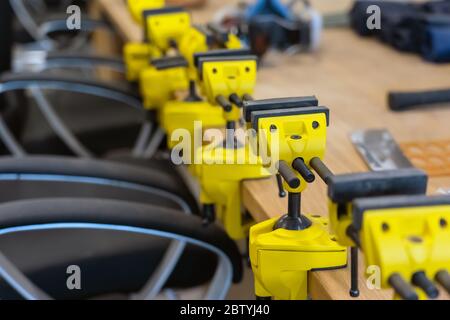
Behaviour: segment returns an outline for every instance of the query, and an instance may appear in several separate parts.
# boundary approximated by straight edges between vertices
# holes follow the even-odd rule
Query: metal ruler
[[[353,132],[351,135],[351,140],[362,157],[373,172],[374,171],[378,171],[393,170],[403,168],[410,168],[414,166],[404,154],[390,133],[390,132],[385,129],[372,129],[370,130],[365,130]]]

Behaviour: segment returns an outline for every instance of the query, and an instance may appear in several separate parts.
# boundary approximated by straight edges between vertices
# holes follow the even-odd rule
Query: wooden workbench
[[[325,161],[336,174],[367,171],[367,167],[357,154],[349,139],[349,134],[357,129],[378,128],[388,128],[399,142],[420,141],[428,141],[450,139],[450,108],[439,108],[399,113],[390,112],[386,105],[387,92],[391,90],[408,90],[446,88],[450,88],[450,65],[434,65],[425,62],[415,55],[401,54],[373,39],[364,39],[345,29],[331,29],[324,32],[322,49],[317,53],[292,56],[272,54],[267,58],[259,72],[258,86],[255,95],[258,99],[279,97],[315,95],[319,98],[321,104],[331,108],[331,123],[328,134],[328,147]],[[287,200],[278,198],[275,179],[248,181],[243,183],[244,205],[255,218],[259,221],[285,213],[287,209]],[[349,279],[349,269],[311,273],[310,290],[313,299],[348,299]],[[123,0],[97,0],[99,5],[126,41],[140,41],[142,34],[141,29],[133,22],[124,6]],[[327,215],[326,186],[318,180],[303,195],[303,211],[315,214]],[[361,299],[391,299],[393,294],[388,290],[370,290],[365,286],[364,265],[360,260]],[[203,23],[211,19],[211,13],[223,6],[223,1],[210,0],[208,6],[200,11],[193,11],[193,18],[196,23]],[[348,8],[349,0],[315,1],[321,9],[330,11]],[[450,177],[431,178],[429,193],[435,193],[438,188],[450,189]],[[448,298],[442,291],[441,298]]]

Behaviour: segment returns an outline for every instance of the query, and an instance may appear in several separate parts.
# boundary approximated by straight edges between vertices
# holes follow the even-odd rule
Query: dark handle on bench
[[[445,90],[426,91],[416,92],[393,92],[389,93],[388,100],[390,109],[394,111],[404,111],[414,107],[444,103],[450,103],[450,88]]]

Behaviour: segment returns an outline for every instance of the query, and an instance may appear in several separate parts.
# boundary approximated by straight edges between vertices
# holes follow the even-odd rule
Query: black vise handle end
[[[232,110],[232,105],[224,96],[220,95],[216,97],[216,102],[223,108],[225,112],[231,112]]]
[[[236,94],[234,93],[229,96],[229,101],[233,104],[240,108],[243,108],[243,102],[239,96]]]
[[[280,174],[289,186],[294,189],[299,187],[300,185],[300,181],[293,170],[291,168],[285,161],[281,160],[280,162],[279,160],[279,172]]]
[[[304,178],[306,182],[311,183],[315,181],[315,177],[314,173],[310,170],[302,158],[299,158],[295,159],[292,165],[295,170],[300,173],[300,175]]]
[[[418,300],[419,298],[417,294],[414,290],[412,286],[404,280],[400,274],[396,273],[392,274],[389,278],[389,283],[395,291],[402,299],[407,300]]]
[[[412,283],[416,286],[420,288],[426,293],[429,298],[434,299],[438,297],[439,295],[439,291],[438,289],[431,280],[427,278],[426,274],[423,272],[415,272],[412,278]]]
[[[317,173],[323,181],[328,185],[330,180],[334,175],[330,169],[323,162],[320,158],[316,157],[312,159],[311,158],[310,165]]]
[[[284,189],[281,175],[278,173],[276,176],[278,189],[279,191],[279,197],[282,198],[286,197],[286,193]]]

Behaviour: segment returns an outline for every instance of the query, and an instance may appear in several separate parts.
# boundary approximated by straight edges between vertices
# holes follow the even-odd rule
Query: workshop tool
[[[241,185],[243,180],[265,178],[271,175],[270,171],[264,166],[264,161],[253,147],[252,143],[241,141],[236,137],[236,129],[242,113],[243,99],[251,99],[256,81],[257,70],[256,57],[249,55],[241,55],[242,51],[238,50],[214,50],[209,52],[196,54],[194,61],[198,69],[200,85],[203,94],[209,103],[221,111],[227,128],[225,137],[195,150],[195,156],[200,162],[196,161],[190,168],[191,172],[198,178],[201,188],[200,200],[203,205],[205,223],[212,223],[217,216],[222,222],[229,235],[235,239],[247,238],[249,227],[255,223],[250,217],[242,214]]]
[[[195,58],[199,74],[200,87],[203,94],[210,104],[220,106],[223,110],[228,129],[235,129],[236,122],[240,120],[242,112],[242,101],[246,97],[252,97],[256,83],[257,69],[257,57],[252,55],[243,55],[241,50],[234,51],[230,50],[219,50],[196,54]]]
[[[151,43],[161,50],[165,51],[174,46],[174,42],[177,42],[184,33],[191,25],[191,19],[189,13],[181,7],[173,7],[171,6],[165,7],[165,0],[137,0],[139,1],[128,0],[128,7],[135,21],[139,23],[143,26],[144,32],[143,40]]]
[[[373,1],[361,0],[355,2],[350,14],[352,28],[359,34],[363,36],[377,36],[384,42],[399,50],[420,54],[426,60],[438,63],[443,62],[450,62],[450,6],[449,2],[445,0],[439,1],[431,1],[423,3],[416,3],[392,1]],[[369,28],[367,24],[368,20],[375,11],[369,10],[371,6],[376,6],[382,13],[380,16],[380,26],[376,28]]]
[[[305,0],[295,1],[285,4],[279,0],[257,0],[253,4],[245,5],[241,4],[237,7],[227,7],[220,11],[216,16],[214,21],[228,29],[230,32],[234,32],[250,45],[252,51],[260,57],[264,55],[268,49],[273,48],[285,51],[303,51],[316,50],[320,44],[320,40],[322,27],[322,18],[320,14],[314,10],[309,1]],[[303,4],[301,10],[294,6],[299,3]]]
[[[331,228],[336,231],[336,238],[339,243],[361,248],[364,253],[367,266],[374,265],[380,267],[382,288],[394,288],[397,298],[412,300],[427,297],[434,299],[440,294],[430,278],[441,284],[448,291],[450,252],[442,248],[450,239],[447,223],[450,213],[450,197],[428,197],[424,195],[427,188],[427,176],[419,170],[411,169],[354,174],[335,176],[320,159],[313,159],[310,164],[328,186],[328,195],[330,199],[330,212]],[[352,291],[357,289],[357,270],[352,270]]]
[[[165,105],[169,100],[175,99],[175,95],[177,91],[184,91],[188,89],[189,85],[189,80],[187,72],[187,62],[183,58],[175,57],[163,57],[165,58],[156,59],[151,61],[151,65],[141,70],[139,77],[139,85],[141,94],[143,98],[143,104],[146,109],[158,109]]]
[[[182,40],[179,47],[179,51],[186,60],[187,64],[187,77],[189,80],[189,94],[187,98],[181,101],[174,99],[168,90],[163,104],[165,107],[160,109],[159,116],[160,124],[170,138],[176,130],[184,129],[189,131],[190,137],[194,137],[201,133],[204,129],[213,128],[222,128],[226,126],[226,119],[222,108],[218,108],[215,104],[208,101],[204,101],[196,92],[196,84],[199,80],[199,73],[197,67],[199,59],[208,52],[212,55],[216,56],[219,54],[230,56],[238,56],[248,51],[240,49],[241,45],[240,41],[235,37],[207,28],[194,27],[190,31]],[[171,150],[179,142],[168,139],[168,146]],[[147,77],[146,82],[148,90],[154,92],[154,87],[150,86],[151,82]],[[192,147],[190,151],[184,149],[185,155],[189,154],[193,160],[194,151]],[[167,81],[166,77],[159,75],[162,84]],[[237,109],[237,115],[230,120],[238,120],[240,115]],[[210,50],[217,47],[223,50]],[[234,48],[236,50],[224,50]],[[196,128],[196,123],[199,124]]]
[[[220,109],[201,99],[196,93],[196,83],[199,75],[197,71],[196,54],[219,49],[237,49],[231,52],[234,56],[235,52],[244,53],[248,51],[236,51],[242,48],[242,42],[235,36],[227,33],[213,25],[205,26],[193,26],[185,29],[183,34],[173,38],[172,34],[178,34],[180,28],[180,22],[187,13],[180,9],[143,10],[146,23],[153,26],[153,32],[158,33],[159,41],[154,43],[155,36],[149,36],[145,43],[130,43],[125,47],[124,54],[127,65],[128,80],[133,81],[139,80],[139,85],[145,108],[159,112],[153,112],[152,119],[158,119],[161,125],[159,137],[163,136],[162,131],[170,137],[178,129],[188,130],[191,136],[195,136],[195,120],[202,125],[197,129],[216,127],[225,127],[225,122]],[[189,96],[185,99],[179,99],[180,93],[186,92],[190,88]],[[177,143],[168,139],[168,148],[173,148]],[[192,157],[195,155],[192,147],[190,152],[184,151]],[[169,43],[171,47],[164,48],[164,43]],[[184,19],[181,26],[184,29]],[[143,136],[142,141],[147,140]],[[158,143],[152,143],[155,147]]]
[[[243,49],[243,45],[237,36],[227,32],[216,26],[210,24],[206,26],[194,26],[188,30],[180,42],[178,47],[180,55],[184,57],[188,61],[189,67],[189,75],[191,80],[197,80],[198,76],[195,54],[202,53],[212,50],[226,49],[235,50]]]
[[[170,139],[167,139],[169,149],[175,148],[179,143],[177,135],[174,133],[178,130],[187,130],[191,140],[189,143],[184,141],[183,156],[184,160],[188,163],[192,162],[194,158],[194,150],[192,147],[195,137],[202,137],[203,131],[212,128],[224,128],[226,125],[226,120],[224,119],[222,109],[209,103],[198,96],[196,90],[195,82],[191,80],[190,82],[189,95],[183,100],[171,100],[166,102],[159,112],[159,123]],[[191,158],[184,158],[189,154]],[[186,145],[189,146],[189,150],[186,150]]]
[[[148,65],[143,68],[139,65],[139,83],[145,107],[151,110],[158,110],[157,116],[161,126],[169,137],[177,129],[187,129],[194,137],[194,129],[195,121],[199,122],[203,128],[222,128],[226,125],[221,109],[202,99],[196,94],[196,83],[199,77],[195,61],[197,53],[207,52],[213,48],[225,49],[232,48],[240,49],[241,43],[237,38],[209,28],[192,27],[182,39],[178,47],[181,56],[167,57],[152,60]],[[190,95],[185,99],[177,99],[177,93],[186,91],[190,87]],[[228,56],[248,53],[244,50],[231,50],[225,51]],[[176,143],[168,140],[169,148],[173,148]],[[213,49],[214,55],[219,52]]]
[[[429,175],[434,177],[439,176],[446,176],[450,175],[450,141],[444,140],[421,142],[408,142],[398,145],[390,133],[384,129],[372,129],[353,132],[351,135],[351,139],[357,150],[371,170],[376,171],[390,170],[416,167],[422,169]]]
[[[230,147],[221,141],[213,141],[211,144],[196,150],[198,159],[201,159],[201,164],[195,164],[190,167],[190,170],[200,183],[201,189],[200,201],[203,205],[203,216],[205,224],[212,223],[217,218],[221,221],[228,235],[235,240],[244,239],[248,236],[249,229],[255,222],[251,217],[243,212],[242,204],[241,185],[243,181],[259,179],[270,177],[271,173],[264,165],[264,163],[260,156],[256,155],[250,144],[241,145],[239,142]]]
[[[439,291],[435,283],[439,283],[446,291],[450,293],[450,277],[448,273],[450,269],[450,253],[448,249],[450,238],[448,223],[450,216],[450,196],[433,197],[419,196],[399,196],[393,197],[360,198],[354,201],[352,210],[353,220],[351,228],[351,233],[355,243],[359,243],[365,254],[366,265],[378,265],[381,269],[381,284],[383,288],[393,287],[397,298],[412,300],[416,299],[437,298]]]
[[[294,162],[291,169],[288,162],[280,161],[280,172],[285,180],[285,187],[290,194],[289,199],[290,211],[298,212],[298,196],[288,188],[301,188],[301,182],[293,168],[301,172],[305,182],[312,182],[314,177],[313,169],[324,181],[328,186],[328,194],[330,198],[330,228],[335,234],[333,238],[338,242],[333,244],[344,247],[351,246],[351,283],[350,294],[356,297],[359,293],[357,278],[358,273],[357,262],[358,255],[357,246],[366,253],[366,265],[377,265],[381,268],[383,288],[392,287],[396,290],[396,298],[413,299],[428,297],[435,298],[438,294],[435,286],[429,278],[437,279],[445,285],[448,280],[448,253],[442,253],[440,240],[449,241],[449,231],[429,225],[435,222],[438,216],[446,222],[450,213],[448,204],[449,198],[440,200],[435,204],[436,198],[426,198],[427,176],[422,172],[415,169],[399,170],[336,176],[330,171],[318,156]],[[279,261],[292,261],[295,256],[289,253],[295,246],[283,246],[273,240],[279,227],[294,230],[308,230],[313,223],[312,218],[291,214],[279,220],[274,219],[252,227],[250,234],[250,250],[257,294],[263,297],[272,297],[274,292],[282,299],[306,297],[305,288],[302,295],[295,295],[299,286],[299,273],[294,273],[298,278],[290,278],[291,274],[281,272],[282,268],[295,271],[294,262],[283,264]],[[261,128],[261,120],[268,118],[265,128],[280,131],[280,137],[285,136],[279,125],[270,117],[273,112],[280,117],[289,113],[291,117],[300,117],[290,108],[278,110],[267,103],[262,103],[266,111],[253,111],[246,109],[246,105],[252,106],[255,102],[244,102],[244,114],[246,119],[250,119],[252,125]],[[309,125],[297,121],[295,128],[322,127],[324,123]],[[296,138],[302,140],[311,138],[306,132],[300,132]],[[283,259],[275,254],[279,249],[290,258]],[[385,220],[388,224],[387,230],[382,231],[379,226]],[[290,237],[284,234],[282,241],[289,242]],[[409,280],[419,289],[409,287]],[[368,202],[372,207],[363,207]],[[282,103],[278,102],[274,104],[281,107]],[[279,158],[284,159],[282,150]],[[389,232],[389,236],[385,237],[383,233]],[[382,234],[373,232],[380,229]],[[359,212],[355,214],[355,208],[359,208]],[[326,259],[323,254],[317,257]],[[401,261],[392,258],[399,256]],[[303,263],[308,260],[303,256]],[[415,246],[420,246],[417,252]],[[268,268],[263,271],[265,264]],[[380,221],[374,219],[379,216]],[[312,109],[321,107],[308,107]]]
[[[405,194],[426,194],[426,181],[419,171],[413,169],[413,164],[404,154],[389,132],[385,130],[368,130],[353,133],[351,138],[357,149],[371,169],[377,172],[370,174],[348,175],[334,177],[330,172],[323,174],[324,179],[329,186],[330,206],[330,215],[333,228],[336,232],[339,242],[349,245],[350,238],[349,229],[352,218],[352,204],[348,204],[355,199],[361,197]],[[426,143],[418,145],[413,143],[402,145],[402,148],[413,162],[429,172],[433,172],[431,158],[441,164],[433,167],[440,171],[445,170],[442,154],[448,144],[434,144]],[[407,286],[404,280],[398,279],[388,281],[402,298],[409,299],[415,299],[420,296]],[[357,281],[357,265],[352,263],[352,284],[351,295],[355,295],[358,286]],[[352,260],[357,257],[356,247],[352,247]],[[433,299],[436,295],[436,290],[432,286],[432,292],[427,293]],[[339,201],[337,194],[340,193],[345,201]],[[348,188],[354,187],[353,193]],[[386,279],[383,286],[387,286]],[[348,202],[344,204],[338,202]],[[397,171],[394,169],[402,169]]]
[[[253,226],[250,231],[250,258],[255,280],[255,293],[258,298],[293,299],[308,299],[308,272],[345,267],[347,262],[347,253],[346,248],[336,243],[334,236],[328,232],[328,219],[313,215],[304,215],[301,211],[301,192],[316,179],[309,164],[314,157],[323,158],[326,144],[326,132],[329,121],[329,109],[319,106],[316,97],[277,99],[244,102],[244,116],[250,127],[257,131],[259,139],[267,143],[273,161],[277,161],[278,172],[283,178],[283,188],[288,192],[288,213],[280,218],[275,218]]]
[[[423,91],[413,92],[390,92],[388,95],[388,100],[389,108],[394,111],[406,111],[414,108],[416,109],[420,107],[422,109],[426,107],[432,107],[438,105],[450,104],[450,89],[444,89],[440,90]]]
[[[352,208],[351,203],[355,198],[366,197],[373,197],[387,195],[406,195],[425,194],[427,186],[427,176],[421,171],[414,169],[394,170],[346,175],[335,176],[320,159],[312,159],[311,164],[315,170],[328,186],[329,206],[329,213],[331,230],[335,233],[339,244],[351,247],[351,281],[350,296],[355,297],[359,297],[358,272],[358,249],[348,235],[348,228],[351,224],[351,212]]]
[[[256,57],[249,56],[247,50],[216,50],[200,52],[215,47],[229,47],[240,48],[241,44],[237,39],[211,27],[207,29],[191,28],[176,48],[184,57],[167,57],[151,62],[150,66],[140,71],[140,84],[145,107],[159,109],[160,121],[162,126],[170,136],[176,129],[187,129],[195,137],[195,131],[210,127],[223,127],[226,121],[228,129],[234,129],[241,116],[241,99],[253,93],[257,70]],[[228,233],[234,238],[239,239],[247,236],[249,226],[254,222],[241,215],[240,185],[243,180],[262,178],[269,176],[260,159],[252,162],[253,152],[248,145],[234,144],[231,148],[221,141],[215,151],[225,160],[216,165],[207,148],[196,151],[192,146],[195,141],[191,141],[192,145],[188,144],[190,150],[175,150],[175,152],[182,152],[183,156],[189,155],[201,159],[201,164],[191,165],[191,171],[199,179],[202,190],[201,201],[204,206],[204,214],[205,224],[214,221],[216,214],[222,221]],[[178,101],[174,95],[175,89],[181,89],[190,79],[190,94],[186,101]],[[195,91],[194,79],[198,82],[207,101],[200,101]],[[235,159],[240,157],[244,157],[243,162],[228,164],[225,159]],[[169,147],[175,148],[177,144],[169,140]],[[195,127],[195,120],[202,122],[200,128]],[[192,66],[196,68],[194,74]],[[214,148],[216,142],[211,144]]]
[[[143,14],[144,16],[144,30],[145,40],[153,44],[164,52],[172,48],[176,50],[177,44],[191,26],[191,18],[189,13],[182,8],[174,7],[166,7],[161,9],[149,10],[145,10]]]
[[[191,27],[191,21],[189,13],[181,8],[172,8],[172,7],[153,9],[157,5],[151,4],[150,9],[144,6],[131,9],[141,11],[142,21],[144,28],[144,41],[127,43],[124,47],[124,59],[127,71],[127,80],[132,82],[138,80],[141,71],[151,64],[152,60],[161,58],[170,55],[177,55],[178,45],[180,40]]]
[[[364,130],[353,132],[351,135],[351,140],[359,153],[371,170],[375,171],[392,170],[402,168],[411,168],[413,166],[409,159],[405,157],[402,151],[390,133],[390,132],[384,129],[373,129],[369,130]]]

